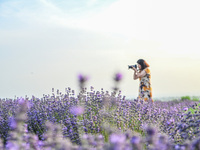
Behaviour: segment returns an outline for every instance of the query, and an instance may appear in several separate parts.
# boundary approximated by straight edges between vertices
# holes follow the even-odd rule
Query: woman
[[[135,71],[134,72],[133,78],[134,80],[138,79],[140,80],[139,91],[139,99],[142,99],[146,101],[150,101],[150,99],[153,103],[152,95],[151,78],[151,76],[149,66],[147,62],[146,64],[146,61],[142,59],[139,59],[137,62],[139,70],[139,71],[134,67],[131,68]]]

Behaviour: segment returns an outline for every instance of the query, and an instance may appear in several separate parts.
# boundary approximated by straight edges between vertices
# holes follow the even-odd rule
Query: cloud
[[[49,1],[45,0],[39,0],[40,3],[43,4],[44,8],[45,6],[46,8],[51,10],[52,12],[52,10],[59,11],[61,10],[57,7],[55,6],[57,5],[55,5]]]
[[[86,30],[101,33],[108,33],[121,34],[127,36],[135,35],[134,34],[135,30],[135,22],[134,17],[135,11],[134,7],[135,7],[134,3],[136,2],[129,0],[121,0],[114,2],[107,7],[104,8],[99,11],[92,10],[91,12],[90,9],[87,13],[83,13],[82,17],[78,16],[74,16],[73,14],[68,14],[64,12],[62,14],[58,14],[56,13],[52,15],[49,15],[48,19],[47,21],[52,24],[60,26],[69,28]],[[88,1],[89,5],[91,5],[97,1]]]
[[[154,41],[162,44],[160,48],[171,51],[172,53],[175,49],[179,52],[185,51],[188,53],[187,49],[193,49],[193,51],[199,48],[198,42],[200,39],[198,35],[200,34],[199,23],[197,19],[200,11],[197,7],[199,3],[198,1],[193,1],[189,3],[186,1],[163,1],[155,0],[151,1],[121,0],[113,1],[104,5],[102,1],[97,0],[77,1],[60,1],[58,2],[54,0],[40,0],[29,2],[22,0],[16,1],[8,1],[1,3],[0,8],[1,20],[1,24],[3,28],[10,26],[14,29],[20,27],[32,28],[36,27],[41,28],[57,28],[77,30],[78,31],[93,32],[97,34],[103,34],[106,36],[120,37],[123,42],[126,41],[129,45],[134,39]],[[10,22],[15,22],[16,26]],[[102,9],[96,9],[97,7]]]

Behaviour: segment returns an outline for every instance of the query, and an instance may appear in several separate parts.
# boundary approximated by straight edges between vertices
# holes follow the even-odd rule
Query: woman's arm
[[[133,78],[134,80],[138,79],[138,75],[137,77],[138,72],[136,68],[133,67],[132,69],[134,70]]]
[[[146,75],[146,71],[144,70],[140,72],[136,72],[138,71],[135,69],[134,70],[134,74],[133,79],[136,80],[136,79],[144,77]]]

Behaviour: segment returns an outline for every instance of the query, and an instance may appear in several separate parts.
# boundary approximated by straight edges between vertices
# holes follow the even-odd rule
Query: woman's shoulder
[[[150,72],[150,71],[149,67],[148,67],[144,69],[147,74],[151,73]]]

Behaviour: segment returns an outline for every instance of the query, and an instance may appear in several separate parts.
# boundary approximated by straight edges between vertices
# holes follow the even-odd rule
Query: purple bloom
[[[115,81],[120,82],[118,81],[122,80],[123,75],[121,73],[117,73],[114,78]]]
[[[98,138],[99,140],[104,139],[103,135],[99,134],[101,135],[98,135]]]
[[[146,131],[149,136],[151,136],[155,135],[155,131],[156,133],[155,129],[148,127]]]
[[[82,137],[84,138],[82,139],[88,139],[88,135],[86,134],[85,133]]]
[[[17,127],[17,123],[13,117],[11,120],[11,124],[10,125],[12,129],[16,129]]]
[[[84,108],[81,106],[73,106],[70,110],[72,114],[76,115],[80,115],[84,113]]]
[[[131,139],[131,143],[133,144],[137,144],[136,145],[140,143],[140,138],[137,136],[133,136]]]
[[[126,138],[125,135],[119,134],[120,135],[116,134],[112,134],[110,137],[110,142],[114,144],[118,143],[122,143],[125,142]]]
[[[20,146],[17,144],[16,143],[8,142],[6,146],[7,149],[12,150],[20,150]]]
[[[183,110],[186,111],[189,109],[186,107],[184,107]]]
[[[23,104],[25,101],[25,99],[21,97],[21,98],[18,99],[19,103],[19,104]]]
[[[78,77],[80,83],[82,84],[88,80],[88,77],[86,76],[81,75],[83,74],[79,74]]]

